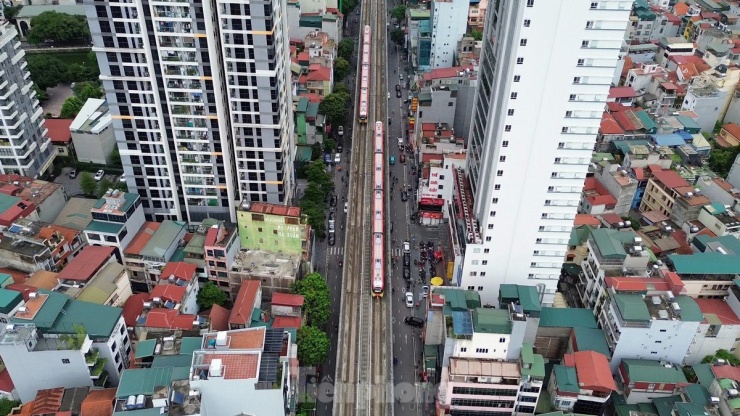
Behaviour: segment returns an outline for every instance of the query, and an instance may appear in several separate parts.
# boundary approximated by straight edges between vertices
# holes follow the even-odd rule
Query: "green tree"
[[[79,112],[85,103],[79,98],[75,96],[71,96],[65,101],[63,105],[60,113],[60,117],[68,119],[76,117]]]
[[[722,177],[726,177],[737,155],[740,154],[740,146],[736,146],[728,148],[716,147],[711,150],[708,160],[708,165],[711,170]]]
[[[312,152],[311,156],[311,160],[320,160],[322,156],[322,147],[321,143],[317,142],[313,144],[311,148]]]
[[[321,200],[325,200],[334,188],[334,183],[330,174],[326,170],[326,165],[320,160],[314,160],[307,168],[306,173],[309,184],[312,183],[317,185],[322,194]]]
[[[330,312],[330,291],[324,278],[318,273],[312,273],[307,275],[302,279],[296,281],[293,285],[293,291],[304,296],[304,307],[309,325],[320,327],[324,326],[328,320]]]
[[[472,29],[470,35],[472,37],[477,41],[481,41],[482,39],[483,34],[482,31],[476,29]]]
[[[42,90],[53,87],[62,82],[66,81],[66,76],[68,68],[66,64],[57,58],[47,55],[32,56],[27,58],[28,65],[28,69],[35,84]]]
[[[0,398],[0,416],[5,416],[9,415],[13,408],[17,407],[21,403],[6,398],[2,398],[1,400]]]
[[[335,81],[341,81],[350,73],[351,69],[350,63],[342,57],[338,57],[334,63],[334,73]]]
[[[103,98],[104,94],[101,86],[99,82],[95,81],[83,81],[79,82],[76,82],[73,88],[74,93],[82,102],[86,102],[90,98]]]
[[[88,196],[95,196],[97,188],[97,183],[92,175],[88,172],[82,172],[80,182],[80,187],[83,193]]]
[[[701,362],[705,364],[709,364],[714,362],[718,359],[722,359],[734,366],[740,365],[740,360],[728,351],[723,349],[720,349],[715,352],[715,354],[706,356]]]
[[[88,25],[84,16],[75,16],[65,13],[60,13],[53,11],[46,11],[31,19],[31,29],[27,36],[28,41],[33,44],[39,44],[46,41],[65,43],[90,37]]]
[[[63,334],[59,336],[59,339],[65,344],[68,349],[75,350],[79,349],[83,346],[84,342],[87,337],[87,333],[84,325],[78,324],[73,324],[73,334]]]
[[[330,346],[330,342],[327,334],[314,326],[304,326],[299,329],[297,334],[298,356],[301,365],[315,366],[321,364],[327,359]]]
[[[354,53],[354,41],[350,38],[345,38],[339,42],[338,47],[338,56],[343,58],[348,61],[350,60]]]
[[[320,103],[319,110],[322,114],[326,115],[331,125],[339,125],[343,124],[350,96],[346,93],[331,93],[325,97],[323,101]]]
[[[117,146],[112,150],[110,157],[111,161],[111,165],[116,167],[117,168],[122,168],[122,163],[119,150]]]
[[[350,93],[349,89],[345,84],[341,83],[335,83],[333,91],[333,93],[338,94],[347,95],[345,96],[350,97]]]
[[[97,195],[98,198],[104,197],[103,196],[108,189],[112,189],[115,188],[114,183],[108,179],[104,178],[98,182]]]
[[[99,78],[99,69],[95,66],[90,66],[84,65],[77,63],[73,63],[68,66],[66,77],[66,81],[72,83],[72,82],[91,81],[97,81]]]
[[[395,18],[398,22],[403,21],[401,20],[405,19],[406,13],[406,6],[404,5],[399,5],[390,10],[391,17]]]
[[[224,292],[211,282],[206,282],[203,286],[198,293],[196,300],[199,305],[204,309],[210,308],[215,304],[222,306],[226,303],[228,297],[226,293]]]
[[[398,45],[403,45],[405,41],[405,34],[403,30],[397,29],[391,32],[391,40]]]
[[[324,215],[326,208],[312,201],[304,199],[298,202],[303,214],[307,215],[307,221],[318,237],[321,238],[325,237],[326,233],[326,227],[324,219]]]
[[[40,101],[44,101],[48,99],[48,95],[45,91],[45,90],[40,89],[38,85],[35,82],[32,87],[32,88],[36,93],[36,98]]]
[[[336,143],[330,138],[325,138],[323,142],[324,148],[326,151],[331,153],[336,147]]]
[[[5,6],[3,9],[3,13],[5,17],[8,21],[15,19],[18,14],[23,7],[23,5],[18,5],[14,6]]]

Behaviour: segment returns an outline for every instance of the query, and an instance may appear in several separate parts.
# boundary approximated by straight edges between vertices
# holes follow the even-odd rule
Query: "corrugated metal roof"
[[[186,224],[187,223],[168,220],[164,220],[144,247],[140,252],[140,256],[161,258],[165,255],[168,248],[175,244],[180,234],[184,232]]]

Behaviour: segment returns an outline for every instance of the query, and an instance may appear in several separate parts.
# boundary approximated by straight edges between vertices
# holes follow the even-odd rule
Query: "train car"
[[[374,187],[373,214],[372,279],[372,297],[382,297],[384,293],[385,283],[385,231],[384,227],[385,223],[384,180],[384,168],[385,164],[384,151],[384,128],[382,122],[376,122],[374,133],[374,154],[373,165],[374,169],[373,174]]]
[[[359,120],[361,124],[366,124],[369,110],[369,97],[370,93],[369,88],[371,51],[371,30],[370,26],[365,26],[363,32],[363,40],[361,52],[361,72],[360,76],[361,81],[358,107],[359,109]]]

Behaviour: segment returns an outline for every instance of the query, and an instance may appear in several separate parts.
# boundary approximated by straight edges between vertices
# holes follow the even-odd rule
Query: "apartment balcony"
[[[176,119],[174,124],[176,127],[191,128],[207,128],[205,120],[201,119]]]
[[[200,81],[192,80],[170,80],[167,85],[168,88],[173,89],[195,89],[199,90],[202,89],[202,84]]]
[[[188,195],[201,196],[205,195],[205,193],[204,189],[200,188],[190,188],[186,187],[186,194]]]
[[[170,6],[155,6],[154,11],[154,16],[162,18],[177,18],[190,19],[191,15],[188,7]]]
[[[202,177],[185,177],[183,181],[184,184],[189,185],[203,185],[204,181]]]
[[[166,53],[168,54],[162,56],[163,61],[182,62],[197,62],[197,55],[193,52],[177,52],[171,51]]]

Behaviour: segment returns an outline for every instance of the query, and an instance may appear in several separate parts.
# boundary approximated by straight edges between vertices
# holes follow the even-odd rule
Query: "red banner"
[[[423,211],[421,212],[421,216],[422,218],[433,219],[442,219],[444,215],[440,212],[431,212]]]
[[[420,205],[437,206],[444,206],[444,199],[436,198],[421,198],[420,201]]]

